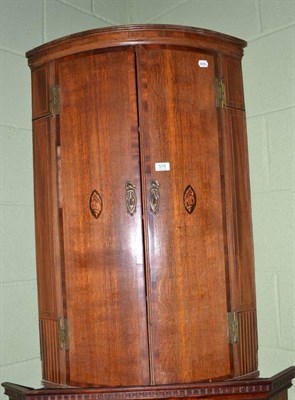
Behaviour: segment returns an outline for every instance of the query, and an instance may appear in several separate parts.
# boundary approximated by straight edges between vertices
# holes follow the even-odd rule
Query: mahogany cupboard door
[[[148,240],[147,290],[152,383],[159,384],[178,382],[190,382],[231,376],[232,363],[227,328],[227,274],[226,247],[222,178],[223,172],[221,159],[220,136],[214,87],[216,62],[213,54],[185,48],[150,46],[142,46],[139,59],[140,120],[141,140],[144,150],[142,169],[145,181]]]
[[[134,50],[130,47],[113,51],[91,52],[65,58],[57,62],[57,70],[60,92],[60,104],[59,126],[61,167],[60,172],[60,203],[62,218],[62,233],[64,249],[64,289],[69,335],[68,366],[68,385],[141,385],[149,383],[149,378],[143,240],[141,221],[139,152]]]

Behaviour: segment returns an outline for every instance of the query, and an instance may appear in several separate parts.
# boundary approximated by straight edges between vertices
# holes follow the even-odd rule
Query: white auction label
[[[207,68],[208,66],[208,61],[206,60],[199,60],[198,63],[199,67],[203,68]]]
[[[170,171],[170,163],[168,162],[158,162],[160,163],[155,163],[155,170],[158,171]]]

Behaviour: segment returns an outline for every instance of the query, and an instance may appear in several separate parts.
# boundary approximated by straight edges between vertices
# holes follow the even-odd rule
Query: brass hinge
[[[216,103],[216,107],[221,108],[225,108],[226,106],[226,99],[225,86],[223,78],[215,78],[215,93]]]
[[[228,318],[228,333],[229,343],[231,344],[239,342],[239,325],[237,312],[228,312],[227,316]]]
[[[68,328],[68,324],[66,319],[59,319],[58,324],[58,336],[59,348],[62,349],[68,350],[69,348],[69,343]]]
[[[50,87],[49,97],[50,107],[50,111],[52,115],[58,115],[60,111],[60,87],[59,85],[55,85]]]

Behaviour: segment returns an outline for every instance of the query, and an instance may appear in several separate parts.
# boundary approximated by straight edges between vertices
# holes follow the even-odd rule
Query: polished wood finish
[[[62,212],[65,280],[68,327],[70,332],[69,345],[69,384],[82,385],[95,383],[121,385],[133,385],[138,382],[149,383],[149,371],[147,339],[143,248],[140,202],[133,217],[127,214],[125,200],[125,181],[134,181],[140,199],[139,148],[137,126],[135,67],[135,56],[132,48],[123,50],[89,54],[81,57],[60,60],[57,65],[59,84],[62,89],[62,99],[59,122],[61,170]],[[102,211],[97,219],[93,218],[88,206],[91,193],[95,189],[100,194],[102,201]]]
[[[214,81],[215,75],[215,55],[181,48],[142,47],[140,51],[140,66],[141,102],[144,106],[140,118],[141,133],[144,144],[144,170],[147,193],[152,180],[156,179],[160,186],[160,209],[157,215],[148,212],[149,258],[149,280],[148,290],[150,321],[150,346],[152,353],[152,367],[155,383],[185,382],[230,376],[230,357],[227,334],[226,263],[224,249],[222,200],[217,111],[215,103]],[[196,192],[196,207],[192,214],[188,214],[183,203],[183,193],[189,184]],[[171,171],[163,172],[155,171],[156,162],[170,162]],[[208,68],[200,68],[197,63],[201,60],[207,60]],[[189,88],[193,88],[193,95],[188,95]],[[175,368],[180,364],[182,369]]]
[[[48,91],[50,86],[49,79],[50,74],[49,70],[50,70],[49,64],[36,68],[32,73],[32,115],[33,119],[41,117],[50,113],[50,108],[49,93]]]
[[[210,50],[233,56],[241,57],[243,54],[243,49],[246,45],[245,41],[231,36],[200,28],[172,25],[150,25],[128,25],[95,29],[70,35],[60,39],[55,40],[40,46],[26,53],[30,66],[33,68],[46,63],[65,56],[93,50],[119,47],[129,45],[135,46],[145,44],[154,44],[186,46],[199,49]]]
[[[292,385],[292,379],[295,378],[295,367],[291,367],[269,378],[265,378],[246,380],[237,380],[217,382],[180,385],[165,385],[150,387],[102,388],[61,388],[36,390],[29,388],[9,383],[3,383],[2,385],[5,389],[5,394],[12,400],[57,400],[61,399],[66,400],[123,400],[127,399],[131,400],[148,399],[195,399],[218,400],[288,400],[288,390]]]
[[[253,247],[247,146],[241,64],[244,41],[210,31],[188,27],[143,25],[99,29],[74,35],[48,43],[27,53],[32,72],[37,258],[40,324],[44,384],[76,386],[128,386],[169,384],[226,379],[244,376],[257,377],[257,342]],[[228,317],[233,315],[240,324],[234,340],[229,337]],[[158,163],[169,163],[166,171],[155,170]],[[59,99],[49,99],[52,88],[61,94]],[[224,82],[225,97],[222,101],[218,97]]]
[[[39,303],[39,314],[41,318],[54,318],[56,307],[54,277],[54,268],[53,237],[52,213],[54,207],[53,202],[52,179],[51,168],[52,164],[50,127],[48,118],[43,118],[33,123],[33,142],[34,164],[35,213],[36,229],[36,247],[38,271],[39,277],[38,281]]]
[[[226,106],[239,109],[245,109],[244,100],[243,89],[242,70],[240,60],[235,57],[225,56],[221,60],[222,68],[222,75],[225,82],[226,90]]]
[[[239,61],[225,56],[220,63],[220,72],[225,81],[226,101],[227,106],[221,116],[222,131],[226,133],[223,138],[224,180],[227,237],[229,276],[230,289],[229,294],[230,307],[238,312],[239,324],[239,342],[233,345],[234,367],[238,375],[243,375],[253,371],[253,366],[258,364],[257,355],[258,345],[256,324],[255,285],[254,268],[248,268],[254,265],[254,251],[251,212],[251,204],[249,174],[249,169],[246,128],[246,118],[244,108],[241,74],[241,66]]]

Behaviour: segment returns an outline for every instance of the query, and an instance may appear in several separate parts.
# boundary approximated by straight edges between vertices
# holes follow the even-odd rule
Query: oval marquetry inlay
[[[185,190],[184,193],[183,198],[184,206],[186,210],[189,214],[192,214],[196,206],[197,201],[196,194],[192,186],[190,185],[188,185]]]
[[[99,193],[95,190],[92,191],[90,198],[89,205],[91,213],[94,217],[94,218],[98,219],[102,211],[102,199]]]

